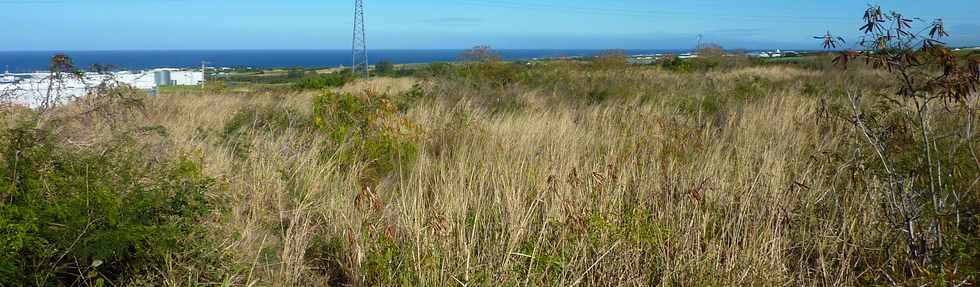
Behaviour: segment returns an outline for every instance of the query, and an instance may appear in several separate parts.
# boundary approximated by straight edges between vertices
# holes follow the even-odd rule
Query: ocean
[[[111,65],[120,70],[142,70],[158,68],[184,68],[199,67],[202,61],[207,61],[209,67],[252,68],[287,68],[292,67],[315,68],[349,66],[351,61],[351,52],[346,50],[161,50],[135,50],[131,51],[0,51],[0,72],[24,73],[47,70],[50,57],[57,53],[63,53],[71,57],[78,68],[87,68],[94,64]],[[369,58],[372,64],[383,59],[397,64],[412,63],[424,63],[456,60],[463,50],[368,50]],[[506,60],[519,60],[523,59],[586,56],[598,54],[602,50],[496,50]],[[631,55],[666,53],[681,53],[687,51],[673,50],[624,50]]]

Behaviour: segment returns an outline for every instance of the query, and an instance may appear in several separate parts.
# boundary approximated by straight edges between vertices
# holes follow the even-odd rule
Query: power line
[[[355,0],[354,22],[352,48],[352,63],[351,72],[352,76],[356,76],[360,69],[363,69],[365,79],[369,78],[367,46],[366,39],[364,15],[363,0]]]

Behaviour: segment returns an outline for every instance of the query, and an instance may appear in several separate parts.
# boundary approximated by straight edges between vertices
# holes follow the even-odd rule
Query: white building
[[[156,88],[160,85],[197,85],[204,82],[204,73],[196,71],[182,71],[175,69],[159,69],[150,71],[134,72],[122,71],[106,75],[94,73],[85,73],[81,79],[70,79],[53,85],[49,79],[50,73],[11,74],[7,73],[0,77],[0,101],[10,101],[14,104],[35,107],[41,105],[40,101],[50,93],[57,94],[62,101],[66,101],[87,95],[92,89],[107,80],[112,80],[119,84],[128,85],[134,88],[144,90],[151,90]],[[158,85],[155,76],[159,71],[166,71],[169,75],[169,81]]]
[[[188,71],[182,71],[178,69],[156,69],[147,73],[153,78],[154,83],[158,86],[165,85],[197,85],[204,82],[204,75],[202,72]]]
[[[171,79],[174,85],[198,85],[204,82],[204,75],[202,72],[186,71],[176,71],[171,73]]]
[[[12,75],[11,75],[8,70],[7,72],[5,72],[3,76],[0,76],[0,84],[1,84],[8,83],[6,84],[13,83],[19,81],[19,78]]]
[[[774,58],[783,57],[784,53],[779,49],[778,49],[774,51],[772,51],[760,52],[757,56],[761,58]]]

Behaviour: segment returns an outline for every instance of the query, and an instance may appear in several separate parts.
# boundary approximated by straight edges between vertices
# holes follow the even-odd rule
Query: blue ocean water
[[[141,70],[157,68],[174,68],[199,67],[202,61],[207,61],[211,67],[230,67],[275,68],[296,67],[313,68],[349,66],[351,61],[351,54],[349,50],[174,50],[167,51],[135,50],[133,51],[0,51],[0,68],[15,73],[31,72],[47,70],[50,57],[57,53],[63,53],[73,58],[75,65],[82,68],[88,67],[94,64],[111,65],[121,70]],[[372,63],[382,60],[387,60],[397,64],[406,63],[425,63],[439,61],[454,61],[463,50],[369,50],[369,58]],[[603,52],[599,50],[497,50],[503,59],[510,60],[580,56],[594,55]],[[673,50],[625,50],[627,54],[681,53],[685,51]]]

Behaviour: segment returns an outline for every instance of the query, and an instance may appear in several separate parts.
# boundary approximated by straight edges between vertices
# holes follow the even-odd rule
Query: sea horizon
[[[187,68],[200,67],[203,60],[210,67],[270,69],[275,68],[329,68],[351,65],[351,51],[339,49],[188,49],[162,50],[46,50],[0,51],[0,72],[27,73],[47,70],[51,56],[55,54],[65,54],[72,58],[76,66],[83,69],[96,64],[113,66],[118,70],[141,70],[161,68]],[[371,65],[383,60],[398,64],[409,64],[454,61],[458,60],[459,54],[467,49],[379,49],[367,51]],[[610,49],[495,49],[504,60],[519,60],[567,57],[582,57],[596,55]],[[617,49],[631,55],[678,53],[689,53],[694,49]]]

